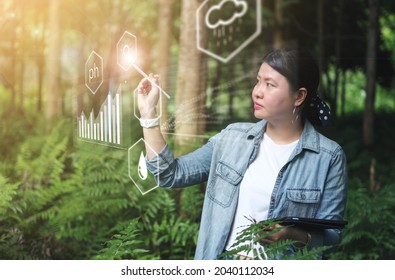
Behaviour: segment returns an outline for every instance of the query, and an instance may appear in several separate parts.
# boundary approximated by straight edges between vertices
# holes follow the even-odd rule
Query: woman
[[[200,259],[216,259],[223,251],[231,249],[237,235],[252,219],[257,221],[292,216],[333,220],[342,220],[346,202],[346,161],[344,152],[338,144],[317,132],[312,125],[325,125],[329,119],[329,108],[318,98],[319,71],[314,59],[306,52],[295,49],[278,49],[267,54],[263,59],[257,75],[257,82],[252,92],[254,116],[261,120],[256,123],[238,123],[232,124],[210,139],[207,144],[193,152],[175,159],[172,152],[162,136],[156,117],[155,107],[158,101],[158,91],[150,82],[158,83],[159,77],[151,75],[150,80],[144,79],[138,87],[138,100],[145,140],[151,148],[147,148],[148,168],[159,180],[160,185],[166,187],[182,187],[208,181],[207,185],[195,258]],[[326,245],[337,245],[340,241],[340,231],[335,229],[313,230],[296,227],[284,227],[262,240],[263,245],[280,240],[290,239],[296,242],[289,248],[293,250],[304,247],[311,248]],[[245,251],[245,257],[252,257]]]

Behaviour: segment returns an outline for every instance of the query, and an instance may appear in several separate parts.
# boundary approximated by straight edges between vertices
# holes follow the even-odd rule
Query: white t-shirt
[[[250,225],[252,219],[258,222],[267,219],[271,195],[279,172],[286,163],[299,140],[288,144],[277,144],[271,139],[270,139],[265,132],[257,157],[248,167],[240,185],[240,189],[237,208],[230,234],[225,248],[229,250],[236,239],[237,234]],[[252,258],[252,251],[248,254]],[[254,246],[260,246],[258,243]]]

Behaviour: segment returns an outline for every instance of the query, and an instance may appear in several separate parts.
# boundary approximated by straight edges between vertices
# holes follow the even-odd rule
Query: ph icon
[[[89,69],[89,83],[92,83],[93,80],[101,76],[100,75],[99,69],[96,65],[96,63],[93,63],[93,67]]]
[[[103,60],[101,56],[94,51],[92,51],[88,58],[88,59],[85,64],[85,84],[88,89],[94,94],[95,94],[100,87],[103,82]]]

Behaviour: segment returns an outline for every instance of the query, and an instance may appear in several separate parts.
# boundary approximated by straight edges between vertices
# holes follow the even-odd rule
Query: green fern
[[[187,218],[192,221],[199,222],[200,220],[202,209],[203,208],[204,192],[203,186],[194,186],[183,189],[180,193],[180,203],[179,207],[182,211],[181,215]]]
[[[155,258],[148,254],[148,250],[144,249],[143,246],[142,235],[139,229],[139,223],[138,219],[133,219],[125,226],[121,224],[116,227],[121,229],[115,233],[110,240],[105,242],[105,247],[98,252],[100,253],[93,257],[93,259],[108,260],[133,259],[150,259]]]
[[[256,249],[254,245],[259,243],[268,236],[281,230],[282,228],[276,228],[269,230],[272,226],[279,223],[279,221],[275,219],[270,219],[260,222],[253,222],[248,226],[237,236],[235,241],[230,250],[226,251],[219,256],[220,259],[237,259],[239,254],[242,252],[252,253],[252,259],[281,259],[286,260],[309,259],[316,259],[316,257],[328,248],[325,246],[309,250],[305,248],[294,252],[287,249],[292,245],[295,244],[295,241],[289,240],[282,240],[268,244],[263,247]]]
[[[64,135],[65,122],[59,122],[53,129],[50,134],[46,137],[39,135],[31,138],[22,145],[18,155],[15,168],[19,171],[20,175],[23,179],[21,187],[25,189],[39,188],[49,186],[57,180],[61,180],[65,167],[65,160],[68,154],[67,147],[68,147],[69,137]]]
[[[349,191],[346,213],[345,217],[349,222],[342,235],[343,237],[339,250],[329,255],[330,259],[394,259],[395,255],[395,240],[393,237],[395,233],[395,217],[393,214],[395,210],[395,185],[387,185],[376,191],[371,191],[359,181],[352,181],[353,187]]]
[[[12,225],[10,217],[13,212],[13,199],[17,192],[17,184],[10,184],[4,176],[0,174],[0,226],[0,259],[14,259],[22,255],[21,252],[23,250],[20,245],[20,235],[17,229]]]
[[[17,184],[10,184],[7,179],[0,174],[0,190],[1,188],[0,195],[0,222],[3,216],[5,216],[8,209],[12,204],[12,202],[11,204],[13,198],[16,194],[17,188]]]
[[[193,223],[181,217],[177,217],[174,213],[170,213],[153,224],[152,231],[152,243],[157,253],[161,259],[190,259],[193,255],[197,240],[198,227],[198,223]]]

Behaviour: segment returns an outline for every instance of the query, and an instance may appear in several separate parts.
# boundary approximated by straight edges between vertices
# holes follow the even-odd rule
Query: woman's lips
[[[259,110],[259,109],[263,108],[263,106],[255,102],[254,101],[253,107],[255,110]]]

